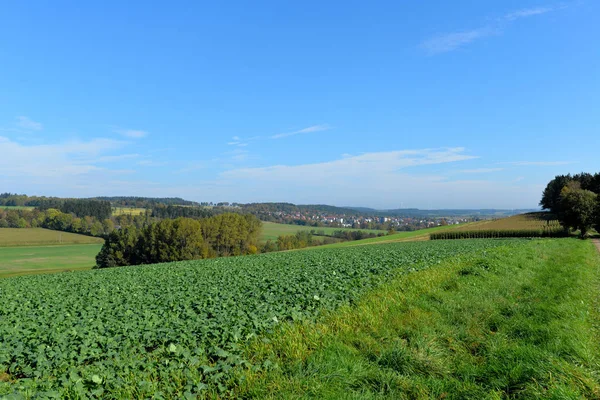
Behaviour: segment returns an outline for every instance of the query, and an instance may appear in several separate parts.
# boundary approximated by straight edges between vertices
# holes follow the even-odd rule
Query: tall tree
[[[540,206],[544,209],[549,210],[554,213],[558,213],[560,211],[561,203],[561,191],[568,183],[572,181],[572,177],[569,175],[559,175],[549,182],[543,192],[541,201],[540,202]]]
[[[561,209],[558,215],[560,221],[563,226],[577,230],[579,228],[581,237],[585,237],[587,233],[594,225],[596,217],[597,201],[597,196],[594,192],[580,188],[579,182],[566,185],[561,192]]]

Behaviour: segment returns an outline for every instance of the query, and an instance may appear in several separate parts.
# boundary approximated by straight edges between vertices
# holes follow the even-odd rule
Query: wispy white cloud
[[[148,132],[142,130],[126,129],[116,129],[115,132],[125,137],[132,138],[142,138],[148,135]]]
[[[140,155],[138,154],[122,154],[118,155],[112,155],[99,157],[96,162],[113,162],[125,160],[132,159],[140,157]]]
[[[277,165],[254,168],[235,168],[221,173],[214,182],[203,182],[203,191],[207,188],[218,197],[238,201],[289,201],[297,203],[360,204],[383,208],[399,207],[401,202],[410,207],[429,208],[449,208],[490,207],[517,208],[529,205],[533,207],[537,204],[542,185],[519,186],[514,182],[499,180],[454,180],[427,172],[432,165],[451,165],[479,157],[470,154],[462,147],[451,148],[404,150],[368,153],[357,155],[346,154],[334,160],[317,163],[296,165]]]
[[[484,27],[482,28],[466,31],[443,34],[426,40],[420,45],[430,54],[436,54],[453,51],[474,41],[494,34],[496,31],[489,27]]]
[[[329,130],[333,128],[328,124],[319,124],[289,132],[281,133],[269,136],[256,136],[244,139],[238,136],[235,136],[226,144],[230,146],[243,147],[248,146],[251,142],[266,140],[275,140],[284,138],[296,135],[312,133]]]
[[[4,137],[0,137],[0,152],[2,156],[0,160],[0,176],[28,178],[53,178],[59,181],[69,179],[69,177],[78,176],[103,169],[96,165],[101,162],[104,153],[118,149],[124,146],[123,142],[107,139],[95,139],[88,141],[72,141],[54,144],[30,145],[24,145]]]
[[[515,162],[510,162],[498,163],[500,164],[504,164],[516,166],[553,166],[573,164],[576,163],[573,161],[519,161]]]
[[[24,116],[20,116],[16,117],[16,121],[17,119],[16,126],[19,128],[29,131],[38,131],[43,129],[43,125],[41,123],[34,121],[28,117]]]
[[[552,6],[543,7],[529,8],[518,10],[504,15],[502,19],[506,21],[513,21],[522,18],[538,15],[545,14],[553,11],[557,8]]]
[[[137,165],[147,167],[156,167],[168,165],[168,162],[164,161],[144,160],[140,160],[142,161],[137,162]]]
[[[477,40],[485,38],[494,35],[501,34],[504,29],[510,24],[517,20],[521,19],[549,13],[567,7],[562,4],[561,6],[547,6],[541,7],[520,9],[506,14],[498,18],[494,22],[479,28],[448,33],[438,35],[423,41],[420,45],[426,52],[432,55],[453,51],[463,47]]]
[[[298,165],[294,166],[280,165],[256,168],[245,168],[226,171],[221,174],[222,178],[251,179],[265,179],[275,181],[312,182],[319,179],[347,178],[351,179],[366,176],[372,177],[384,174],[394,174],[400,169],[417,166],[446,163],[473,159],[478,157],[464,154],[465,148],[460,148],[411,150],[368,153],[352,156],[347,156],[337,160],[322,163]]]
[[[459,173],[470,174],[479,174],[495,172],[503,171],[505,169],[503,168],[477,168],[475,169],[468,169],[456,171]]]
[[[278,139],[292,136],[300,134],[312,133],[322,131],[330,130],[331,128],[332,127],[327,124],[321,124],[317,125],[314,125],[309,127],[294,131],[290,132],[277,134],[269,137],[272,139]]]

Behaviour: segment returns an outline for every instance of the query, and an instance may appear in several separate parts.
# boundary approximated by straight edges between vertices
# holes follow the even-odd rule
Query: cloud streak
[[[442,34],[422,41],[420,45],[428,54],[433,55],[449,52],[460,49],[473,42],[493,35],[501,34],[508,25],[520,19],[546,14],[561,9],[565,8],[565,6],[558,7],[550,6],[521,9],[506,14],[496,19],[494,23],[475,29],[461,31]]]
[[[475,169],[468,169],[456,171],[459,173],[468,174],[479,174],[497,172],[502,171],[505,169],[503,168],[477,168]]]
[[[102,162],[103,154],[121,148],[125,143],[109,139],[94,139],[86,142],[74,141],[56,144],[30,145],[23,145],[4,137],[0,137],[0,151],[3,155],[0,159],[0,175],[7,177],[36,178],[47,178],[62,181],[70,177],[82,175],[95,171],[102,170],[96,164]]]
[[[448,148],[405,150],[366,153],[357,155],[344,155],[334,160],[300,165],[277,165],[253,168],[237,168],[220,173],[214,181],[203,183],[203,188],[233,201],[288,201],[296,203],[343,204],[366,205],[382,208],[398,208],[402,202],[409,207],[430,208],[480,208],[484,203],[487,207],[504,208],[521,208],[528,205],[535,208],[542,185],[528,185],[522,186],[508,180],[461,179],[453,180],[446,176],[427,173],[427,166],[438,165],[449,165],[478,158],[461,147]]]
[[[116,129],[115,132],[125,137],[130,138],[139,139],[137,138],[142,138],[148,135],[148,132],[142,130],[126,129]]]
[[[39,131],[43,129],[43,125],[41,123],[34,121],[31,119],[25,116],[20,116],[16,117],[16,121],[17,119],[16,125],[20,128],[29,131]]]
[[[576,162],[570,161],[518,161],[516,162],[511,162],[499,163],[502,164],[506,164],[516,166],[555,166],[573,164]]]
[[[263,140],[275,140],[293,136],[298,135],[326,131],[333,128],[328,124],[318,124],[311,126],[305,128],[289,132],[281,133],[269,136],[256,136],[244,139],[238,136],[233,136],[231,141],[227,142],[227,145],[232,146],[243,147],[248,146],[251,142]]]
[[[269,137],[272,139],[279,139],[296,135],[301,134],[311,133],[329,130],[332,128],[327,124],[319,124],[321,125],[316,125],[290,132],[277,134]]]
[[[227,179],[258,179],[276,182],[278,181],[311,183],[319,180],[346,179],[354,179],[360,177],[369,177],[380,176],[384,174],[396,174],[398,170],[410,167],[426,165],[448,163],[473,159],[479,157],[464,154],[465,148],[458,148],[409,150],[369,153],[352,156],[348,155],[340,159],[321,163],[299,165],[293,166],[282,165],[254,168],[244,168],[222,172],[221,177]]]

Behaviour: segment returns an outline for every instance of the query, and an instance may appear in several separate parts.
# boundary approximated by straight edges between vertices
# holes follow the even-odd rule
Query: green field
[[[246,369],[241,385],[235,388],[232,398],[289,399],[310,398],[319,399],[600,399],[600,344],[598,333],[600,322],[599,296],[600,278],[600,258],[590,242],[572,239],[526,240],[523,246],[508,245],[482,254],[448,259],[437,267],[398,277],[372,291],[353,306],[344,306],[315,323],[285,325],[266,341],[258,340],[245,351],[253,365],[276,365],[276,368]]]
[[[331,234],[336,231],[344,230],[345,231],[362,231],[368,233],[386,233],[386,231],[380,230],[355,229],[347,228],[317,227],[275,223],[270,222],[263,222],[262,226],[262,230],[260,238],[260,242],[265,242],[268,240],[277,240],[278,236],[283,235],[293,235],[299,231],[309,231],[314,230],[318,232],[323,230],[326,235]]]
[[[113,207],[112,211],[112,215],[114,216],[125,215],[139,215],[143,214],[146,210],[145,208],[123,207]]]
[[[101,244],[105,241],[100,238],[83,235],[40,228],[0,228],[0,247],[27,246],[43,246],[56,245],[79,244]]]
[[[416,241],[424,241],[429,240],[429,235],[432,233],[440,232],[448,230],[453,230],[470,224],[462,224],[460,225],[455,225],[441,226],[413,231],[401,232],[390,235],[386,235],[381,237],[371,238],[354,241],[350,241],[331,244],[320,247],[321,248],[331,248],[350,247],[363,245],[401,242]]]
[[[17,277],[0,280],[0,292],[3,300],[0,304],[0,332],[4,332],[0,349],[0,395],[18,392],[22,394],[47,391],[61,397],[149,398],[159,390],[164,398],[223,393],[247,363],[242,349],[258,335],[265,335],[292,321],[312,321],[324,312],[355,301],[370,290],[392,278],[430,267],[457,255],[478,254],[509,243],[480,239],[479,241],[421,242],[299,252],[277,253],[112,269]],[[513,247],[523,245],[515,240]]]
[[[90,269],[95,265],[95,257],[100,250],[101,244],[79,244],[77,245],[34,246],[0,247],[0,278],[4,278],[12,276],[44,273],[48,273],[77,270]]]
[[[0,206],[0,209],[11,210],[31,210],[35,208],[36,207],[24,206]]]

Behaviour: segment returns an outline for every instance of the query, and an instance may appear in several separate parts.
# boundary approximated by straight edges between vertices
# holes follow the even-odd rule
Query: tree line
[[[110,218],[101,219],[91,216],[85,216],[79,217],[71,213],[65,213],[56,209],[51,209],[41,210],[36,208],[31,210],[25,209],[0,209],[0,228],[42,228],[88,235],[94,236],[103,237],[118,228],[132,226],[139,228],[153,221],[149,213],[134,216],[128,215],[111,216]]]
[[[540,204],[543,208],[550,211],[555,214],[563,227],[568,230],[578,230],[583,239],[593,227],[600,233],[600,173],[591,174],[589,173],[581,173],[574,175],[559,175],[549,182],[543,192]]]
[[[226,213],[203,219],[180,218],[172,219],[166,219],[138,228],[132,226],[113,231],[108,235],[100,252],[96,258],[97,268],[101,268],[189,260],[258,253],[257,245],[261,227],[261,221],[249,214],[244,215],[233,213]]]
[[[168,218],[173,219],[182,217],[187,218],[207,218],[217,213],[210,209],[198,207],[184,207],[176,205],[164,205],[160,204],[152,207],[152,217],[163,219]]]

